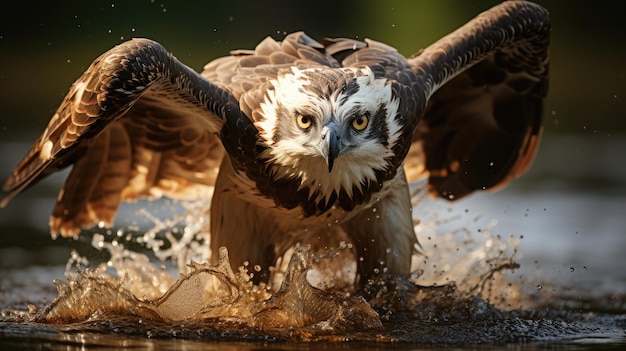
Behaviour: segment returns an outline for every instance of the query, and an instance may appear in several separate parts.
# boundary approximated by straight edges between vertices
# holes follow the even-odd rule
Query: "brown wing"
[[[548,50],[550,27],[548,11],[535,4],[518,1],[507,1],[481,14],[465,25],[414,56],[409,61],[420,78],[422,87],[430,97],[425,114],[415,133],[410,151],[405,163],[405,169],[410,182],[428,174],[430,194],[450,199],[458,199],[476,190],[496,188],[522,173],[529,165],[536,151],[541,134],[544,104],[548,89]]]
[[[74,166],[59,194],[50,222],[53,235],[71,236],[78,234],[81,229],[102,222],[110,225],[120,201],[165,195],[175,198],[195,198],[207,195],[214,182],[223,153],[218,134],[225,118],[239,118],[238,104],[231,94],[209,82],[178,61],[156,42],[144,39],[135,39],[120,45],[101,55],[75,83],[44,131],[4,185],[4,190],[10,192],[1,203],[2,207],[26,188],[51,173],[70,165]]]

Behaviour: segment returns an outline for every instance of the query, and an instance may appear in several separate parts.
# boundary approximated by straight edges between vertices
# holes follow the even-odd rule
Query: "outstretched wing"
[[[196,198],[207,194],[214,182],[224,152],[219,139],[219,132],[225,120],[241,117],[237,100],[227,91],[211,83],[177,60],[158,43],[145,39],[134,39],[118,46],[101,55],[74,84],[44,131],[4,185],[4,190],[10,192],[0,205],[4,207],[9,200],[40,179],[69,165],[75,165],[58,197],[50,222],[52,235],[72,236],[79,233],[80,229],[100,223],[110,224],[121,200],[166,195],[175,198]]]
[[[425,173],[429,176],[429,192],[451,200],[460,198],[474,191],[494,188],[505,184],[526,169],[534,156],[541,135],[544,104],[548,89],[549,38],[550,28],[548,11],[538,5],[520,1],[507,1],[481,14],[463,26],[412,57],[409,61],[429,99],[426,111],[414,135],[412,145],[405,163],[405,170],[411,182]]]

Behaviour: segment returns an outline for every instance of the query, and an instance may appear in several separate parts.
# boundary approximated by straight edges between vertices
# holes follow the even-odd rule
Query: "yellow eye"
[[[356,131],[360,131],[364,130],[367,126],[369,122],[369,120],[367,116],[360,116],[352,120],[352,126]]]
[[[296,116],[296,120],[298,127],[300,127],[302,129],[307,129],[311,127],[313,122],[312,119],[312,117],[310,116],[303,115],[298,113]]]

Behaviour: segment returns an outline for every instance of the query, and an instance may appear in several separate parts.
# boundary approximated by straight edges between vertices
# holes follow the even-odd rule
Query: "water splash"
[[[285,274],[286,278],[279,290],[272,295],[262,286],[253,285],[244,270],[234,274],[231,268],[226,249],[222,248],[219,253],[220,257],[217,265],[191,263],[191,273],[182,275],[163,296],[155,300],[139,299],[123,286],[128,283],[127,278],[118,283],[97,270],[85,270],[76,275],[70,275],[67,283],[56,281],[58,296],[52,303],[34,314],[32,322],[64,324],[96,319],[103,315],[114,314],[119,317],[133,317],[161,322],[229,321],[260,328],[280,328],[317,326],[323,329],[348,331],[367,330],[382,327],[379,317],[363,298],[326,291],[310,286],[305,275],[311,269],[312,255],[306,247],[296,249]]]
[[[477,240],[472,229],[465,226],[458,230],[452,225],[457,215],[445,219],[440,210],[416,223],[416,231],[420,237],[426,236],[429,240],[423,244],[422,252],[414,258],[414,273],[410,278],[383,274],[359,291],[352,289],[354,262],[350,262],[351,244],[342,242],[338,248],[314,253],[307,247],[297,247],[282,258],[285,264],[275,270],[275,282],[270,285],[253,286],[245,267],[233,273],[225,249],[220,251],[218,265],[194,263],[208,261],[207,203],[192,203],[171,211],[169,218],[153,215],[143,207],[138,212],[148,223],[130,225],[128,230],[106,231],[92,234],[91,246],[109,254],[109,259],[93,268],[84,268],[90,263],[87,258],[74,252],[67,266],[77,265],[77,274],[67,273],[67,283],[56,281],[59,297],[32,317],[34,321],[49,323],[72,323],[96,318],[103,313],[136,317],[164,322],[215,320],[235,322],[250,326],[264,326],[274,328],[316,326],[323,329],[360,330],[381,327],[381,320],[391,320],[397,316],[408,313],[414,318],[431,318],[445,306],[459,306],[468,301],[481,300],[489,290],[484,286],[498,284],[495,275],[504,270],[517,267],[513,259],[517,242],[506,242],[490,232],[495,222],[480,228],[484,240]],[[164,263],[159,268],[148,257],[149,252],[155,255],[157,262],[170,262],[175,268],[168,270]],[[419,206],[422,202],[419,190],[414,205]],[[453,228],[443,235],[437,232],[447,226]],[[140,236],[131,233],[141,231],[141,225],[147,227]],[[179,272],[180,278],[174,279],[172,271]],[[130,249],[138,245],[145,250]],[[333,264],[323,264],[334,259]]]
[[[100,230],[91,235],[91,246],[110,256],[105,262],[95,263],[75,251],[67,265],[77,272],[67,274],[67,282],[55,281],[59,293],[53,302],[43,307],[8,313],[5,320],[40,323],[44,325],[63,325],[64,330],[118,332],[150,336],[244,340],[337,341],[354,340],[384,342],[404,341],[434,343],[496,342],[539,340],[548,331],[537,324],[537,312],[528,309],[534,302],[523,291],[522,284],[508,275],[517,268],[519,237],[497,233],[497,222],[432,202],[421,199],[422,192],[416,192],[414,205],[421,218],[415,220],[415,228],[422,245],[413,262],[413,274],[406,276],[381,275],[356,292],[351,285],[355,268],[350,244],[343,242],[337,248],[322,252],[314,252],[308,247],[296,247],[283,257],[274,274],[275,282],[268,285],[252,285],[246,266],[233,272],[225,249],[220,250],[218,264],[195,263],[208,261],[207,204],[191,204],[172,210],[173,216],[152,215],[144,209],[139,210],[148,223],[132,223],[127,230]],[[566,336],[596,328],[564,323],[560,329],[556,323],[548,328],[558,335]]]

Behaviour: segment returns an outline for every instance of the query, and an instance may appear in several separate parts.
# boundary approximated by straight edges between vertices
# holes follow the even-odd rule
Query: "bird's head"
[[[402,128],[397,119],[399,103],[388,80],[376,77],[370,68],[344,67],[340,68],[317,67],[306,69],[292,68],[271,82],[272,86],[260,107],[262,116],[255,118],[261,137],[268,147],[262,158],[272,160],[274,176],[300,179],[302,187],[308,186],[312,189],[319,189],[324,196],[342,188],[351,193],[354,186],[360,188],[371,180],[375,181],[377,172],[384,171],[391,167],[388,163]]]

